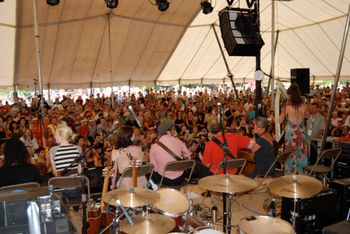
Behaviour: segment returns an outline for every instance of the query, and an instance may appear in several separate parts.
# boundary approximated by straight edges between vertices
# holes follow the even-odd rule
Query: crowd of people
[[[248,176],[253,177],[265,174],[276,156],[273,134],[274,116],[271,110],[271,96],[267,93],[263,95],[264,117],[257,117],[254,108],[254,94],[249,90],[241,91],[237,99],[232,89],[218,90],[210,93],[205,89],[188,93],[169,89],[159,91],[149,90],[137,93],[125,93],[108,97],[98,94],[85,100],[80,97],[74,98],[63,96],[40,106],[37,96],[33,98],[30,106],[20,99],[10,105],[6,103],[0,105],[0,131],[1,145],[0,174],[8,172],[6,168],[10,166],[16,171],[18,165],[34,165],[39,175],[32,171],[32,179],[45,184],[50,176],[61,176],[61,172],[69,170],[76,171],[82,170],[75,159],[84,154],[84,168],[98,168],[114,164],[117,174],[122,172],[128,166],[134,157],[142,163],[151,162],[154,166],[153,180],[159,181],[166,163],[176,159],[161,145],[164,145],[181,158],[197,159],[196,174],[201,177],[215,173],[217,165],[224,158],[224,151],[212,140],[215,138],[224,143],[222,129],[224,129],[227,146],[234,157],[237,157],[239,149],[246,148],[255,153],[256,165],[255,171]],[[286,161],[285,174],[303,174],[303,168],[308,164],[311,141],[310,139],[322,136],[325,126],[325,119],[329,106],[331,88],[312,87],[311,94],[307,98],[302,97],[297,87],[293,85],[288,90],[287,104],[281,113],[280,123],[286,125],[285,150],[296,152]],[[348,84],[337,92],[335,106],[329,133],[345,141],[350,140],[349,132],[350,120],[349,110],[350,104],[349,94],[350,89]],[[180,183],[184,178],[183,173],[167,173],[164,182],[169,185]],[[6,180],[0,177],[0,186],[23,182],[17,173],[16,177],[7,176]],[[112,187],[130,186],[130,181],[125,181],[123,185],[118,183],[116,175]],[[218,103],[222,103],[222,128],[218,119]],[[146,178],[139,178],[139,185],[146,186]],[[26,152],[12,152],[23,145]],[[135,119],[130,111],[132,107],[139,120]],[[19,159],[17,153],[23,154]],[[137,122],[142,122],[140,127]]]

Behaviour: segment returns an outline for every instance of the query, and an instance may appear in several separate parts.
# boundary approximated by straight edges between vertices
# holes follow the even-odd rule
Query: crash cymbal
[[[313,196],[319,193],[323,188],[322,182],[312,177],[301,175],[287,175],[272,180],[269,185],[269,191],[273,196],[277,196],[291,198],[308,198]]]
[[[257,183],[254,180],[242,175],[215,175],[211,176],[205,177],[201,179],[200,180],[198,184],[199,186],[210,191],[226,193],[236,193],[247,192],[257,187]]]
[[[143,188],[139,188],[138,187],[134,188],[124,188],[113,190],[107,193],[105,197],[104,198],[104,202],[114,206],[118,206],[115,199],[119,198],[121,202],[122,205],[126,207],[139,207],[148,205],[153,204],[159,201],[160,199],[160,195],[155,191]]]
[[[155,234],[153,233],[160,234],[167,233],[174,229],[176,224],[174,219],[171,218],[163,215],[157,214],[147,214],[143,217],[138,217],[133,219],[133,224],[129,224],[126,219],[121,222],[120,225],[121,231],[126,233],[137,234]]]

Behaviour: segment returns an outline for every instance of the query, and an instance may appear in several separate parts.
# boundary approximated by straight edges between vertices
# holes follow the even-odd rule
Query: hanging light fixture
[[[208,0],[202,0],[201,3],[202,12],[205,14],[210,14],[213,10],[213,8],[211,4],[211,0],[210,1]]]
[[[58,0],[47,0],[47,4],[51,6],[53,6],[58,5],[60,1]]]
[[[107,6],[107,7],[112,9],[117,7],[118,5],[118,0],[105,0],[105,2]]]
[[[162,11],[166,11],[169,7],[169,3],[168,0],[156,0],[156,5],[158,6],[158,10]]]

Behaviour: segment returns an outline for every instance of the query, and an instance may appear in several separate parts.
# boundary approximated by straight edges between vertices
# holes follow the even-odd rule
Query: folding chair
[[[149,163],[147,164],[141,165],[136,167],[136,171],[137,177],[144,176],[148,174],[150,174],[150,179],[152,176],[154,167],[153,164]],[[133,175],[132,170],[133,172],[133,167],[127,167],[129,168],[125,168],[120,177],[118,181],[117,182],[116,188],[119,188],[122,183],[123,179],[126,178],[132,178]]]
[[[246,164],[246,159],[242,158],[236,158],[238,159],[233,159],[227,160],[227,170],[231,170],[240,168],[239,172],[236,174],[241,174]],[[219,170],[223,170],[224,168],[224,161],[221,161],[218,166],[215,172],[215,176],[217,174]]]
[[[164,173],[163,173],[160,181],[158,187],[159,185],[159,189],[162,185],[162,183],[166,172],[170,172],[171,171],[175,172],[176,171],[184,171],[188,169],[191,169],[189,174],[187,179],[186,177],[185,179],[187,183],[190,181],[195,165],[195,160],[191,160],[193,159],[189,160],[185,160],[168,162],[165,166],[164,169]],[[182,185],[178,186],[173,186],[176,187],[182,187]]]
[[[336,149],[331,149],[323,150],[320,154],[315,164],[304,168],[304,170],[308,172],[308,175],[313,176],[317,179],[317,175],[321,174],[322,178],[321,179],[325,186],[325,184],[330,182],[330,178],[328,178],[327,174],[330,173],[333,173],[334,169],[334,166],[337,160],[341,153],[341,149],[339,148],[334,148]],[[323,165],[324,161],[325,160],[330,160],[331,162],[330,166]],[[333,175],[331,174],[331,178]]]
[[[81,189],[81,184],[82,176],[61,176],[59,177],[53,177],[49,179],[48,183],[49,189],[52,185],[53,192],[61,192],[66,190]],[[64,203],[67,207],[78,206],[81,204],[81,194],[79,197],[73,198],[65,198],[63,199]],[[87,176],[83,176],[84,180],[84,185],[87,190],[87,199],[88,207],[90,207],[90,184],[89,180]]]
[[[5,191],[19,189],[35,189],[40,187],[40,184],[36,182],[26,182],[28,183],[23,183],[14,185],[4,186],[0,188],[0,191]]]
[[[265,174],[263,178],[264,179],[268,176],[273,167],[275,166],[278,161],[281,166],[281,171],[284,171],[284,165],[285,161],[289,158],[292,153],[293,152],[283,152],[285,153],[281,153],[278,155],[277,156],[274,161],[271,165],[268,170]]]

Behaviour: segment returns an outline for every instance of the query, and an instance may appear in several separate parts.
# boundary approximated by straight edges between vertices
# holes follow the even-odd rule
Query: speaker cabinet
[[[255,22],[256,18],[255,13],[251,10],[247,9],[235,8],[225,8],[219,12],[220,28],[224,44],[227,51],[230,56],[256,56],[264,44],[258,29]]]
[[[295,230],[297,234],[315,234],[322,233],[322,228],[335,222],[337,218],[337,210],[335,209],[337,206],[337,195],[336,190],[332,189],[327,189],[322,191],[314,197],[306,199],[297,199],[296,204],[296,210],[295,208],[296,215]],[[292,223],[292,214],[294,210],[294,199],[286,198],[282,198],[281,218],[291,223]]]
[[[340,147],[342,150],[340,155],[335,164],[334,173],[335,178],[339,179],[344,178],[349,178],[350,176],[350,144],[347,142],[337,142],[336,144],[335,142],[335,147]]]
[[[296,69],[291,69],[291,81],[292,85],[294,83],[298,84],[299,87],[302,95],[306,95],[310,93],[310,69],[308,68],[294,68]]]
[[[350,208],[350,178],[345,178],[343,179],[335,180],[330,183],[329,187],[332,188],[336,189],[338,194],[338,221],[346,219]]]

